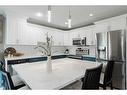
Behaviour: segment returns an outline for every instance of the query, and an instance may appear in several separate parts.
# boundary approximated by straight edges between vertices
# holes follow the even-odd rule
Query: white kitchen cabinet
[[[86,33],[84,28],[80,28],[82,29],[77,30],[78,33],[81,38],[82,38],[86,37]]]
[[[45,27],[33,24],[27,23],[27,20],[22,18],[8,17],[7,20],[7,26],[6,41],[7,44],[24,45],[37,45],[37,42],[46,42],[46,33],[48,33],[50,34],[48,35],[53,37],[53,43],[54,41],[53,45],[56,46],[63,46],[64,44],[64,36],[63,32],[60,31],[55,29],[52,29]]]
[[[104,32],[118,30],[125,29],[126,25],[126,16],[124,15],[120,16],[114,17],[111,18],[96,22],[95,23],[95,29],[96,33],[100,32]]]
[[[71,45],[70,40],[70,38],[69,31],[65,31],[67,32],[64,32],[64,46],[70,46]]]
[[[31,26],[27,23],[26,19],[20,19],[20,21],[18,23],[18,27],[19,31],[18,29],[18,35],[19,43],[17,44],[24,45],[37,45],[37,41],[39,41],[40,36],[39,31],[41,31],[37,28],[33,26]]]
[[[62,32],[58,31],[53,31],[52,38],[53,36],[53,46],[63,46],[64,44],[64,36]]]
[[[96,43],[96,33],[94,32],[94,28],[96,27],[92,26],[89,31],[89,35],[87,37],[87,44],[90,45],[95,45]]]
[[[86,38],[86,45],[94,45],[94,31],[93,33],[94,29],[94,25],[90,26],[89,26],[77,29],[76,30],[80,38],[83,39],[85,36]]]
[[[74,29],[74,30],[67,31],[69,32],[68,36],[69,34],[69,41],[68,39],[69,43],[68,41],[69,46],[72,46],[73,44],[73,39],[76,38],[81,38],[81,33],[79,33],[78,29]]]
[[[8,18],[7,16],[6,25],[7,28],[6,33],[6,44],[22,45],[35,45],[36,39],[35,40],[36,35],[37,34],[33,32],[29,32],[33,29],[28,28],[26,19],[24,18],[20,18],[9,16]]]
[[[110,28],[110,31],[117,30],[121,30],[122,28],[122,30],[126,28],[126,19],[123,15],[122,17],[115,17],[111,19],[109,23],[111,24],[109,24]]]
[[[69,31],[69,42],[71,43],[69,43],[71,47],[73,44],[73,38],[76,38],[78,36],[74,35],[74,32],[73,31]]]
[[[94,27],[92,26],[90,26],[84,30],[85,32],[84,38],[85,36],[86,38],[86,45],[94,45],[94,39],[95,41],[94,36],[93,30],[94,32]]]
[[[48,29],[47,28],[44,29],[43,27],[43,31],[45,31],[45,34],[48,33],[48,35],[50,37],[52,36],[52,42],[54,42],[52,43],[53,46],[63,46],[64,45],[64,33],[61,30],[51,29],[51,28]],[[42,37],[46,39],[46,35],[44,35],[44,37]],[[44,33],[44,32],[43,33]]]
[[[120,16],[114,17],[111,18],[96,22],[95,21],[94,35],[96,35],[96,33],[103,32],[113,31],[118,30],[122,30],[120,29],[124,30],[126,27],[126,16],[124,15]]]
[[[105,32],[109,31],[109,22],[102,22],[100,23],[96,23],[95,25],[95,29],[94,29],[96,33]]]
[[[8,17],[6,20],[6,44],[17,44],[19,40],[18,39],[18,24],[17,19]]]
[[[29,24],[28,22],[28,29],[27,33],[30,34],[30,38],[28,44],[29,45],[37,45],[37,42],[46,42],[46,33],[49,32],[45,30],[47,29],[44,29],[40,26],[32,24]]]
[[[69,39],[71,40],[68,40],[72,43],[69,45],[73,45],[73,44],[72,41],[73,43],[73,38],[79,38],[84,39],[82,38],[86,37],[86,44],[89,45],[94,45],[95,43],[95,38],[94,40],[95,36],[94,38],[94,31],[93,33],[94,29],[94,26],[93,25],[91,26],[85,27],[76,29],[69,31],[68,31],[70,35],[68,36],[70,36]]]

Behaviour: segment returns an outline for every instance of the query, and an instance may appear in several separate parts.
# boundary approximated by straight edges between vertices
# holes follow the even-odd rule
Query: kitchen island
[[[17,73],[22,80],[28,85],[30,89],[37,89],[35,90],[44,89],[50,89],[48,90],[55,89],[60,89],[80,79],[84,76],[86,69],[93,68],[101,64],[97,62],[85,61],[75,59],[67,58],[61,58],[63,59],[58,59],[52,60],[52,72],[48,73],[46,69],[47,61],[44,61],[34,62],[30,64],[22,64],[12,65],[13,68]],[[90,63],[94,63],[95,64],[90,64]]]
[[[5,57],[5,70],[8,71],[9,71],[9,70],[8,66],[11,65],[19,64],[26,63],[30,63],[34,62],[43,61],[47,60],[47,57],[44,55],[22,55],[24,56],[14,57]],[[52,59],[55,59],[64,58],[68,55],[64,54],[59,53],[55,54],[52,56]]]

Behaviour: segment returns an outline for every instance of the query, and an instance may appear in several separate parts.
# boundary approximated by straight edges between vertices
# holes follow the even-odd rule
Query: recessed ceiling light
[[[42,13],[39,12],[35,14],[37,15],[35,16],[42,17]]]
[[[91,14],[90,12],[89,16],[93,16],[92,12]]]

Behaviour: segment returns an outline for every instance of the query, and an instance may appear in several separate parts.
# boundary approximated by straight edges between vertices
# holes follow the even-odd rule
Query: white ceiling
[[[93,22],[107,18],[114,16],[121,15],[127,13],[127,6],[99,6],[95,5],[93,6],[89,6],[83,5],[85,6],[50,6],[52,7],[51,11],[52,9],[52,17],[51,24],[58,25],[56,26],[67,28],[67,25],[65,25],[66,20],[67,22],[69,8],[70,8],[72,20],[72,28],[81,26],[93,23]],[[33,18],[38,20],[38,21],[43,23],[47,23],[47,12],[48,8],[47,7],[49,6],[0,6],[0,9],[4,11],[8,11],[13,12],[19,14],[20,14],[29,18]],[[36,13],[38,12],[40,12],[44,15],[41,17],[36,17],[35,14]],[[89,15],[91,13],[95,16],[90,17]]]

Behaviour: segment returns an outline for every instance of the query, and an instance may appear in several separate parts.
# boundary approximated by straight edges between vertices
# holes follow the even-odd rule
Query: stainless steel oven
[[[89,55],[89,49],[83,48],[77,48],[76,51],[76,55],[81,55],[79,56],[85,55]]]

